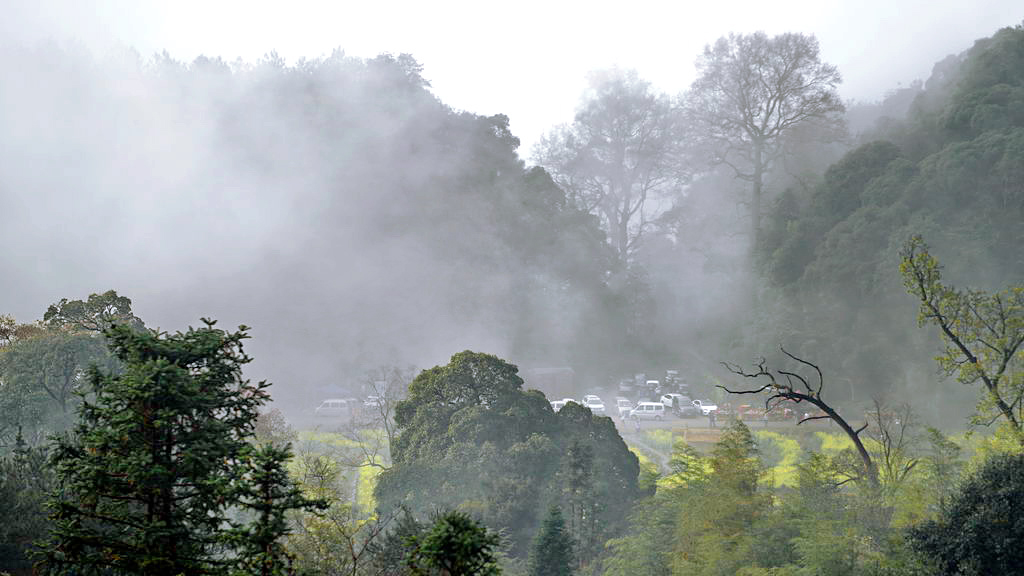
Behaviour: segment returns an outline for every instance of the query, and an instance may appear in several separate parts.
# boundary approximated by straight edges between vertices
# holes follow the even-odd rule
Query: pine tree
[[[39,565],[44,574],[133,574],[160,575],[236,573],[242,559],[258,553],[259,573],[278,574],[286,571],[286,559],[276,543],[287,531],[281,516],[288,509],[315,507],[289,488],[282,467],[288,456],[288,449],[257,448],[252,442],[258,410],[269,398],[266,381],[254,384],[242,378],[242,368],[251,359],[242,351],[247,328],[231,333],[214,328],[215,322],[203,319],[206,326],[171,335],[133,329],[128,325],[114,326],[106,331],[111,351],[121,360],[122,370],[117,376],[92,368],[89,377],[91,391],[78,408],[79,422],[72,433],[54,442],[52,461],[59,481],[50,501],[53,526]],[[253,515],[257,517],[250,525],[237,520]]]
[[[528,571],[529,576],[568,576],[573,574],[574,557],[572,537],[567,532],[560,507],[556,505],[551,507],[531,548]]]

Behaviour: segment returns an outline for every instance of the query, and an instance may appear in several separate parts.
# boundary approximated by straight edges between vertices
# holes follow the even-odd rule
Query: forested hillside
[[[858,380],[858,390],[880,392],[927,374],[907,375],[907,353],[916,358],[921,346],[904,346],[916,340],[912,302],[907,300],[897,273],[899,246],[912,234],[923,234],[946,267],[946,279],[956,285],[992,290],[1024,277],[1024,259],[1019,248],[1024,236],[1024,29],[1005,28],[990,38],[980,40],[968,52],[940,61],[911,104],[906,118],[882,118],[859,138],[866,141],[827,169],[819,183],[805,192],[793,187],[778,198],[770,217],[770,229],[759,251],[760,266],[786,316],[797,319],[780,337],[804,347],[804,352]],[[893,97],[907,98],[904,90]]]
[[[518,142],[505,116],[486,117],[453,110],[435,98],[411,56],[354,59],[341,54],[287,66],[272,55],[254,65],[201,58],[187,65],[164,55],[148,60],[130,52],[96,56],[45,45],[7,51],[0,62],[6,81],[0,89],[2,192],[22,200],[4,203],[11,234],[40,239],[49,252],[48,263],[11,290],[46,295],[70,273],[83,294],[96,290],[85,274],[151,305],[153,323],[185,321],[183,311],[221,310],[222,315],[251,323],[264,333],[266,367],[283,382],[349,385],[335,375],[382,363],[420,363],[478,343],[536,365],[596,364],[624,345],[613,326],[621,321],[617,297],[603,282],[612,260],[602,232],[542,171],[526,167],[517,155]],[[9,251],[3,257],[5,268],[23,270],[33,267],[28,251]],[[120,239],[140,234],[150,240],[145,246]],[[174,289],[156,289],[150,278],[159,278]],[[66,293],[40,298],[39,309]],[[14,315],[28,320],[33,310]]]

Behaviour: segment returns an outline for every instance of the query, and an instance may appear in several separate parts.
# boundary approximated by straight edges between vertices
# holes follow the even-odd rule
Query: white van
[[[354,416],[356,412],[356,405],[357,401],[354,399],[343,399],[336,398],[324,400],[314,411],[317,417],[346,418],[350,418]]]
[[[665,412],[665,405],[660,402],[639,402],[635,408],[630,411],[629,417],[636,420],[663,420]]]

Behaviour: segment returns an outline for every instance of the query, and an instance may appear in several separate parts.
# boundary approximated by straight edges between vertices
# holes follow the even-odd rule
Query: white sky
[[[411,53],[425,67],[424,74],[445,104],[480,114],[506,113],[528,156],[532,144],[555,124],[570,122],[589,70],[615,65],[636,69],[659,90],[677,94],[694,79],[693,61],[703,46],[728,33],[763,30],[770,34],[792,31],[815,34],[821,43],[823,59],[838,66],[845,79],[841,92],[847,99],[876,100],[887,90],[929,75],[932,64],[946,55],[966,49],[975,40],[1024,21],[1024,4],[1019,0],[713,0],[706,2],[636,0],[612,3],[599,0],[525,0],[498,3],[485,0],[291,1],[223,0],[0,0],[0,38],[34,41],[44,38],[75,39],[100,53],[118,43],[133,46],[146,57],[165,48],[175,59],[189,61],[199,54],[252,61],[273,50],[290,63],[301,57],[319,57],[339,47],[352,56],[370,57],[382,52]]]

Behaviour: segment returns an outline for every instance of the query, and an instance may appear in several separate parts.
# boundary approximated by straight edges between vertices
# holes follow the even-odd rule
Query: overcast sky
[[[703,46],[728,33],[763,30],[770,34],[792,31],[816,34],[825,60],[838,66],[845,79],[841,92],[847,99],[876,100],[887,90],[928,75],[934,62],[1003,27],[1022,23],[1024,8],[1020,0],[781,0],[770,2],[751,0],[596,2],[592,1],[521,0],[517,2],[392,0],[386,2],[307,0],[274,1],[237,0],[1,0],[0,37],[33,41],[43,38],[74,39],[100,53],[118,44],[130,45],[146,56],[165,49],[176,59],[189,61],[199,54],[252,61],[273,50],[291,63],[302,57],[315,58],[340,48],[352,56],[370,57],[385,52],[413,54],[423,65],[437,95],[450,106],[481,114],[507,113],[527,155],[533,143],[554,125],[570,121],[589,70],[615,65],[635,69],[659,89],[676,94],[694,79],[693,61]]]

